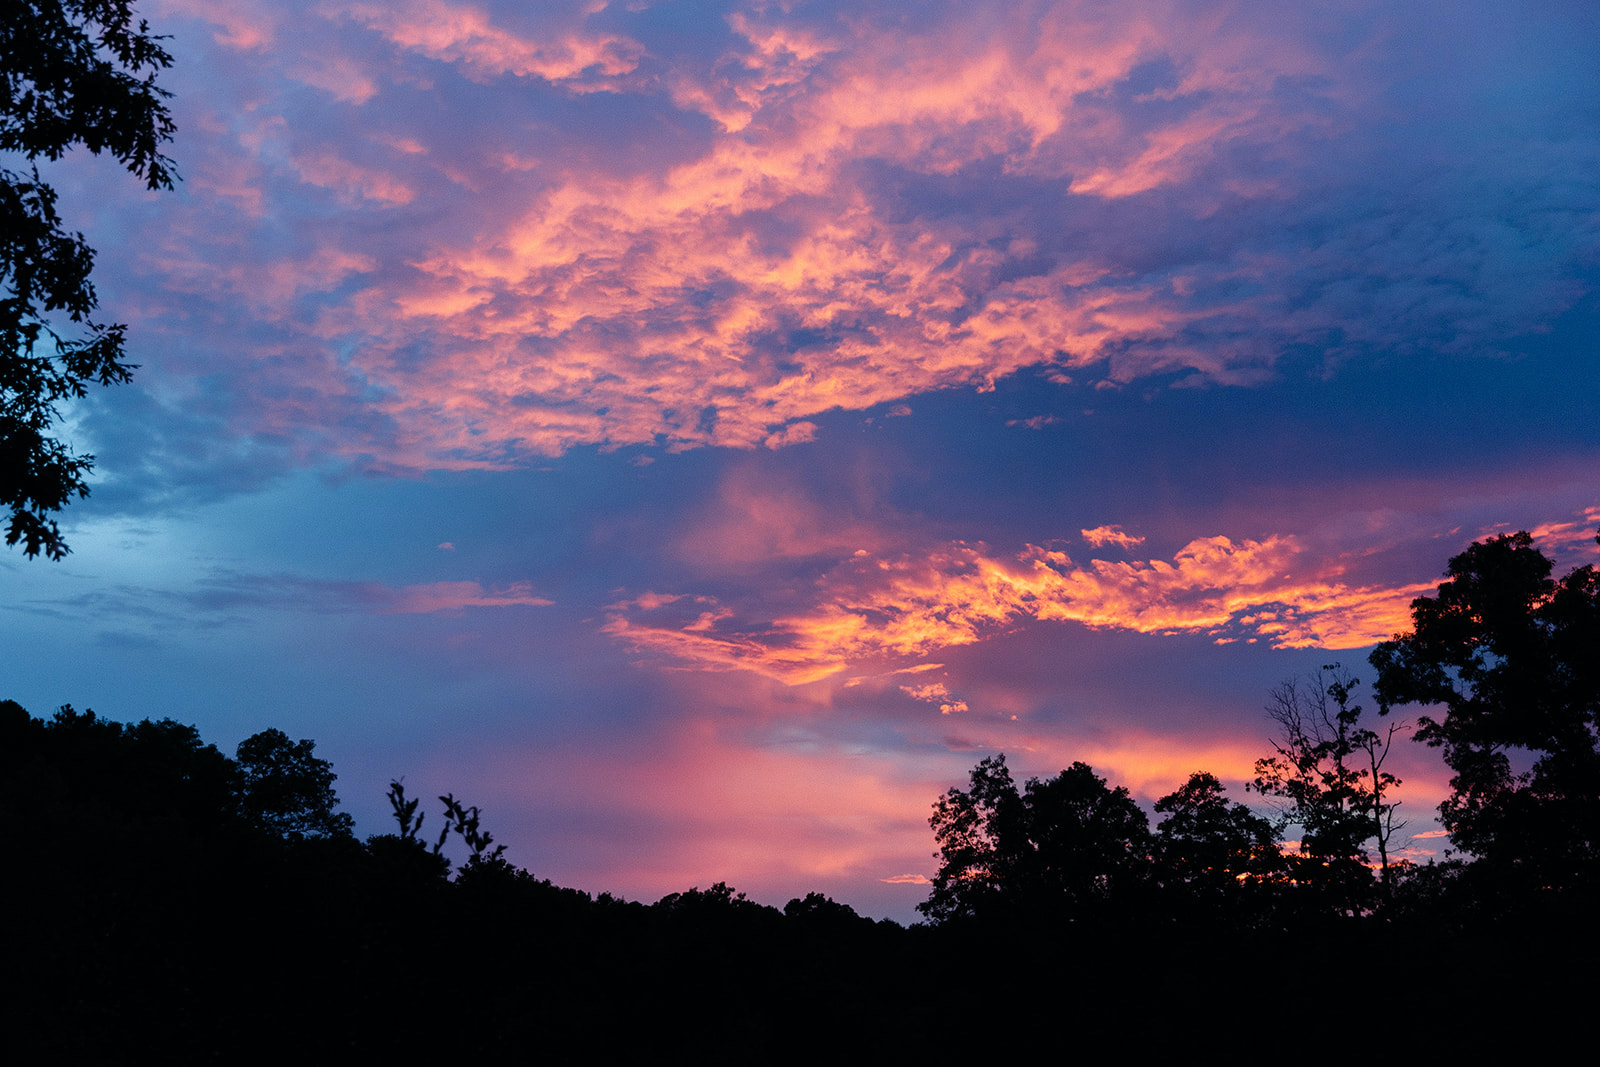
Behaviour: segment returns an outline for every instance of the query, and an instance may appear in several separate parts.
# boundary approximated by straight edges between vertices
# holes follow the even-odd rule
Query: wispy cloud
[[[188,618],[195,612],[228,614],[261,610],[317,614],[409,615],[418,614],[461,614],[464,610],[554,605],[554,600],[534,594],[531,583],[521,582],[492,588],[475,581],[451,581],[399,586],[367,581],[325,580],[282,574],[254,574],[217,570],[186,588],[107,587],[78,598],[63,598],[58,602],[75,609],[140,618]]]
[[[213,610],[228,610],[246,606],[326,613],[401,614],[457,613],[466,609],[518,606],[550,606],[554,601],[535,595],[530,582],[521,582],[498,588],[487,588],[477,581],[448,581],[396,587],[374,582],[316,580],[293,576],[220,573],[199,582],[197,590],[186,597],[193,605]]]

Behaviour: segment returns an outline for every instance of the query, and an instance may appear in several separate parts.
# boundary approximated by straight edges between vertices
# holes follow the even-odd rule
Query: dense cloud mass
[[[1593,140],[1503,131],[1508,53],[1494,22],[1360,5],[1288,11],[1276,5],[972,5],[543,5],[166,3],[182,42],[208,56],[181,86],[189,198],[178,219],[155,213],[134,248],[147,331],[165,333],[188,357],[175,362],[228,398],[231,429],[386,468],[505,467],[584,445],[775,446],[811,439],[810,419],[946,388],[984,389],[1026,367],[1123,383],[1163,374],[1186,384],[1260,382],[1288,350],[1310,349],[1332,363],[1375,348],[1476,353],[1539,327],[1580,293],[1573,271],[1597,252]],[[1518,91],[1559,112],[1591,76],[1555,65]],[[1416,64],[1450,65],[1450,84],[1419,86]],[[255,355],[244,367],[214,358],[243,344]]]
[[[377,829],[386,782],[408,772],[419,793],[471,793],[519,863],[571,884],[648,896],[724,880],[775,901],[820,888],[871,913],[910,918],[931,874],[927,807],[983,753],[1008,751],[1021,777],[1087,762],[1148,804],[1204,766],[1236,786],[1261,754],[1267,688],[1338,658],[1360,675],[1367,648],[1408,627],[1409,606],[1472,539],[1525,527],[1563,569],[1594,560],[1600,444],[1592,384],[1600,354],[1600,21],[1585,5],[972,2],[150,0],[138,10],[170,38],[179,189],[157,196],[82,153],[47,167],[67,223],[87,235],[105,316],[126,323],[134,380],[71,408],[65,435],[98,458],[93,497],[67,510],[74,555],[48,570],[0,555],[1,693],[37,710],[71,701],[120,719],[173,715],[225,740],[272,726],[319,740],[363,829]],[[1447,777],[1419,747],[1402,769],[1420,857]]]

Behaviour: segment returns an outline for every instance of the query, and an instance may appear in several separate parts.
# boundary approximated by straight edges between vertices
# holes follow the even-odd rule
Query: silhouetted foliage
[[[1305,681],[1291,680],[1274,689],[1268,714],[1279,730],[1271,742],[1276,754],[1257,761],[1253,789],[1291,802],[1288,818],[1304,829],[1292,875],[1298,883],[1319,889],[1335,907],[1357,910],[1370,904],[1372,881],[1366,842],[1376,841],[1383,887],[1389,884],[1388,842],[1397,825],[1393,816],[1399,802],[1389,799],[1401,780],[1383,769],[1395,738],[1409,727],[1404,723],[1392,723],[1381,733],[1362,724],[1363,707],[1352,703],[1352,694],[1359,681],[1333,663]]]
[[[970,917],[992,910],[1003,894],[1004,867],[1000,854],[1003,825],[1012,817],[1008,811],[1020,802],[1003,754],[980,761],[970,774],[971,789],[963,791],[953,787],[937,801],[930,821],[939,850],[940,865],[933,879],[930,899],[919,906],[921,913],[939,921]]]
[[[203,742],[195,728],[168,719],[125,725],[64,704],[42,728],[28,731],[29,749],[37,762],[20,773],[40,773],[44,803],[54,800],[56,812],[71,809],[109,829],[135,822],[161,822],[188,832],[211,832],[233,820],[237,809],[234,765],[213,746]]]
[[[972,771],[970,791],[952,789],[937,802],[930,822],[942,851],[930,899],[918,908],[936,921],[975,917],[1074,916],[1126,903],[1148,876],[1152,842],[1146,818],[1124,787],[1112,789],[1080,761],[1050,780],[1030,779],[1019,795],[1001,754],[981,761]]]
[[[1167,890],[1180,889],[1197,902],[1210,908],[1243,906],[1243,897],[1268,884],[1284,875],[1284,862],[1278,846],[1280,833],[1272,821],[1257,815],[1241,803],[1228,803],[1222,783],[1210,773],[1196,772],[1179,789],[1155,801],[1155,811],[1166,816],[1156,827],[1154,852],[1158,876]]]
[[[38,160],[58,160],[74,145],[109,154],[152,189],[172,187],[172,164],[160,151],[175,129],[154,76],[172,60],[144,21],[134,24],[130,0],[9,0],[0,7],[0,151],[27,161],[25,173],[0,167],[0,426],[0,506],[9,510],[6,544],[22,543],[25,554],[59,559],[69,551],[52,516],[75,497],[86,497],[93,456],[77,455],[52,435],[59,402],[84,396],[91,381],[106,385],[129,382],[133,368],[123,356],[125,326],[94,321],[97,299],[90,277],[95,255],[80,235],[63,230],[54,189],[39,175]],[[62,318],[73,325],[74,337],[60,332]]]
[[[415,799],[407,800],[402,780],[396,779],[391,781],[387,796],[394,816],[399,826],[399,838],[408,841],[417,841],[425,815],[418,812],[419,801]]]
[[[476,806],[468,807],[455,800],[452,793],[438,798],[445,806],[444,826],[434,851],[439,851],[450,832],[454,830],[468,847],[469,855],[463,870],[474,867],[506,866],[502,858],[506,847],[502,844],[490,847],[493,843],[492,835],[481,828],[479,810]]]
[[[1579,567],[1558,581],[1551,579],[1552,565],[1525,531],[1476,543],[1451,560],[1437,595],[1412,601],[1413,631],[1377,646],[1370,659],[1378,674],[1375,690],[1382,709],[1409,703],[1444,709],[1421,716],[1417,738],[1441,750],[1452,772],[1451,795],[1439,809],[1453,843],[1485,861],[1501,876],[1536,887],[1570,886],[1593,879],[1600,860],[1600,575],[1593,566]]]
[[[850,905],[835,901],[821,893],[811,892],[803,898],[792,898],[783,909],[785,917],[797,922],[839,930],[856,927],[863,923],[871,924],[871,920],[862,918]]]
[[[349,837],[354,826],[349,814],[335,811],[339,801],[332,785],[337,777],[329,763],[314,756],[314,741],[291,742],[281,730],[267,729],[241,742],[235,753],[240,775],[240,803],[245,816],[265,831],[287,838]]]
[[[426,816],[418,811],[419,799],[406,799],[402,780],[391,780],[387,796],[400,831],[396,834],[373,835],[367,839],[366,846],[374,861],[382,866],[392,878],[410,883],[425,883],[446,880],[450,873],[450,862],[442,853],[442,839],[436,847],[430,849],[418,836]]]
[[[243,799],[241,770],[189,727],[168,721],[125,726],[65,707],[47,722],[0,700],[0,809],[17,863],[7,953],[22,964],[0,972],[8,1051],[19,1062],[116,1062],[149,1048],[174,1061],[290,1060],[315,1047],[355,1063],[525,1056],[533,1046],[604,1061],[703,1059],[786,1062],[993,1055],[993,1026],[952,1026],[952,999],[966,1016],[1119,1038],[1135,1027],[1144,1043],[1182,1047],[1236,1035],[1238,984],[1221,980],[1224,960],[1245,960],[1250,976],[1289,977],[1330,932],[1353,949],[1316,954],[1318,987],[1367,988],[1374,958],[1357,947],[1380,938],[1386,960],[1404,959],[1417,1010],[1443,1015],[1465,981],[1488,1002],[1576,1012],[1587,989],[1566,977],[1596,941],[1588,906],[1484,922],[1460,863],[1406,869],[1383,912],[1328,921],[1282,905],[1268,876],[1261,894],[1230,895],[1229,882],[1247,889],[1271,831],[1202,773],[1157,803],[1165,818],[1152,838],[1124,790],[1111,789],[1083,763],[1017,791],[1000,756],[979,763],[972,791],[951,790],[940,810],[972,813],[967,870],[995,877],[974,914],[998,920],[911,927],[867,920],[817,892],[793,899],[780,913],[721,882],[645,904],[558,887],[508,863],[473,809],[445,795],[446,834],[459,833],[473,856],[453,878],[435,840],[421,840],[421,807],[394,781],[389,796],[399,832],[369,838],[267,834]],[[266,752],[297,748],[266,731]],[[1495,1029],[1493,1013],[1475,1020],[1474,1035]],[[1378,1021],[1376,1038],[1405,1036]]]

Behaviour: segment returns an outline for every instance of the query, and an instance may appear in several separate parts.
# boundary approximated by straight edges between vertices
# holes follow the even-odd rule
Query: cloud
[[[954,699],[945,683],[930,683],[917,686],[898,686],[899,690],[916,700],[933,704],[939,708],[942,715],[965,712],[971,709],[966,701]]]
[[[496,24],[498,20],[482,5],[437,0],[404,0],[379,5],[359,3],[340,5],[339,15],[371,28],[399,47],[466,70],[473,78],[488,79],[502,74],[556,81],[626,74],[636,67],[641,47],[624,37],[587,32],[581,28],[583,15],[594,10],[590,5],[548,5],[554,15],[538,33],[520,34]]]
[[[1144,537],[1126,534],[1119,526],[1102,526],[1091,529],[1085,529],[1080,532],[1085,541],[1093,548],[1099,548],[1109,543],[1124,549],[1136,547],[1144,542]]]
[[[308,183],[333,190],[344,203],[368,200],[391,206],[409,204],[415,197],[414,191],[391,174],[358,166],[327,151],[295,158],[294,165],[302,179]]]
[[[984,545],[955,542],[919,555],[854,555],[835,564],[814,587],[815,599],[802,610],[776,617],[750,613],[712,597],[656,598],[652,609],[636,601],[614,604],[604,630],[638,649],[665,654],[694,669],[756,671],[795,685],[816,681],[858,664],[929,655],[945,648],[970,644],[1035,620],[1150,633],[1205,633],[1221,641],[1262,640],[1277,648],[1357,648],[1383,640],[1408,626],[1410,600],[1433,589],[1432,584],[1354,585],[1342,581],[1343,561],[1318,558],[1291,535],[1235,541],[1223,536],[1195,539],[1167,560],[1128,562],[1094,559],[1078,566],[1065,553],[1031,545],[1012,557],[997,556]],[[910,696],[959,711],[967,707],[938,684],[900,687]]]
[[[799,488],[788,484],[760,466],[749,463],[736,465],[722,480],[713,499],[702,506],[687,530],[667,543],[670,555],[711,573],[768,566],[787,561],[797,561],[866,552],[886,546],[892,535],[874,523],[853,517],[837,504],[821,504]]]
[[[786,446],[815,440],[817,433],[817,425],[808,421],[801,421],[781,427],[766,437],[763,443],[768,449],[775,450]]]
[[[498,608],[518,606],[550,606],[555,602],[534,593],[530,582],[519,582],[491,588],[475,581],[450,581],[392,587],[378,582],[321,580],[281,574],[252,574],[218,570],[198,580],[191,589],[166,589],[112,588],[93,594],[94,601],[109,611],[112,605],[137,614],[164,613],[163,605],[181,605],[185,611],[226,612],[269,610],[323,614],[407,615],[416,614],[459,614],[469,608]],[[79,606],[91,606],[86,599]]]
[[[1556,561],[1575,560],[1579,565],[1592,561],[1597,534],[1600,529],[1600,506],[1591,506],[1583,510],[1580,517],[1572,520],[1549,522],[1533,526],[1529,531],[1539,549]]]
[[[384,613],[394,614],[458,613],[469,607],[548,606],[555,601],[533,594],[531,583],[521,581],[502,588],[485,588],[476,581],[456,581],[407,586],[391,591],[385,586],[379,600],[385,602]]]
[[[1576,272],[1600,247],[1592,212],[1600,155],[1590,142],[1504,144],[1498,125],[1402,124],[1384,94],[1413,80],[1415,37],[1390,32],[1377,12],[1256,11],[1239,18],[1185,4],[927,3],[910,29],[891,7],[774,9],[727,2],[684,13],[693,39],[615,5],[452,3],[194,6],[168,6],[220,27],[197,94],[192,197],[179,221],[141,243],[149,318],[183,314],[193,358],[165,360],[158,374],[195,377],[227,402],[232,432],[294,442],[304,462],[333,453],[376,469],[518,467],[584,445],[777,447],[813,439],[819,416],[953,388],[982,390],[1024,368],[1102,367],[1111,386],[1162,373],[1188,383],[1260,383],[1287,350],[1321,351],[1336,363],[1375,346],[1468,353],[1539,328],[1580,294]],[[294,353],[293,405],[284,379],[216,359],[237,350]],[[1559,78],[1529,90],[1532,117],[1574,96]],[[276,31],[290,17],[319,43],[313,62]],[[1478,112],[1436,85],[1431,105],[1465,122]],[[287,282],[272,270],[300,263],[350,265]]]

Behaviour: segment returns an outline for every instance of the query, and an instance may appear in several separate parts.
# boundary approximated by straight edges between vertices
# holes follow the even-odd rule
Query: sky
[[[1370,646],[1409,627],[1408,606],[1473,539],[1527,528],[1562,572],[1600,557],[1600,10],[1590,3],[901,2],[148,0],[136,7],[168,41],[178,188],[160,193],[82,151],[46,168],[64,218],[94,245],[102,318],[127,324],[136,378],[63,411],[62,434],[98,461],[91,495],[61,515],[72,554],[59,564],[0,553],[0,694],[43,716],[65,702],[123,721],[174,717],[225,749],[269,726],[314,739],[363,835],[387,830],[387,782],[475,803],[511,861],[560,884],[644,900],[721,881],[773,905],[813,891],[907,923],[936,867],[930,808],[983,757],[1003,751],[1019,780],[1084,761],[1146,805],[1207,769],[1238,799],[1273,730],[1263,710],[1275,685],[1336,662],[1370,685]],[[1395,753],[1411,857],[1443,854],[1433,814],[1449,777],[1433,751],[1408,742]]]

